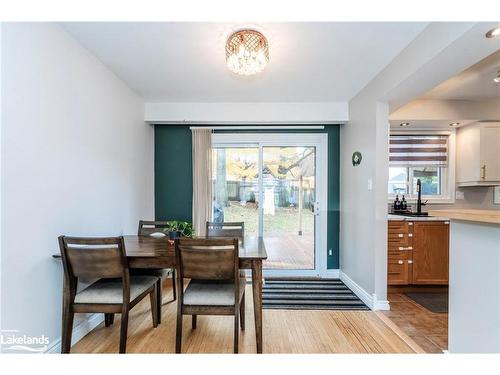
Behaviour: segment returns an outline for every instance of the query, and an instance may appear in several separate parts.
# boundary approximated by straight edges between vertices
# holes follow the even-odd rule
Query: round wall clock
[[[352,162],[353,166],[357,166],[360,165],[362,159],[362,155],[359,151],[355,151],[352,156]]]

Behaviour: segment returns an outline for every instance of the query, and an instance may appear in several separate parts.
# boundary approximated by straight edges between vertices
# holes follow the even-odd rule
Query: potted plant
[[[169,238],[172,240],[179,237],[191,237],[194,235],[194,231],[192,227],[192,223],[187,222],[183,221],[168,221],[167,224],[168,225],[164,230],[164,231],[169,233]]]

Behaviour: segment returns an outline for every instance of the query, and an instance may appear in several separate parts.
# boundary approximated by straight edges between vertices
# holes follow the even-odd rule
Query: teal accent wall
[[[188,125],[155,125],[155,212],[156,220],[180,220],[191,221],[192,217],[192,155],[191,132]],[[327,269],[339,269],[339,197],[340,175],[340,125],[326,125],[324,130],[319,129],[290,131],[284,130],[278,132],[293,132],[297,133],[310,132],[328,133],[328,178],[327,249],[333,253],[327,256]],[[248,130],[242,130],[239,132],[256,132]],[[277,132],[276,129],[262,132]]]
[[[192,218],[192,150],[191,133],[189,126],[165,125],[155,125],[155,216],[156,220],[179,220],[191,222]]]

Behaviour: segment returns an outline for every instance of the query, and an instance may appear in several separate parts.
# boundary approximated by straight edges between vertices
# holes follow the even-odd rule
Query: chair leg
[[[197,325],[197,315],[192,315],[192,329],[196,329]]]
[[[173,297],[174,302],[177,298],[176,281],[176,273],[175,268],[172,268],[172,281]]]
[[[157,309],[157,324],[161,324],[162,306],[162,281],[161,277],[160,277],[156,285],[156,298],[157,304],[155,308]]]
[[[235,311],[234,320],[234,352],[236,355],[239,351],[239,316],[238,311]]]
[[[127,336],[128,326],[128,322],[129,312],[128,308],[122,310],[121,319],[120,341],[119,348],[119,353],[121,354],[126,353]]]
[[[105,327],[108,327],[112,325],[114,321],[114,314],[112,313],[106,313],[104,314],[105,318]]]
[[[73,326],[74,314],[69,304],[65,304],[63,314],[62,328],[61,353],[70,353]]]
[[[240,315],[240,325],[242,330],[245,330],[245,292],[242,297],[242,299],[240,303],[240,307],[239,311]]]
[[[179,310],[177,316],[176,335],[176,353],[181,353],[182,330],[182,315]]]
[[[156,283],[153,291],[151,291],[150,296],[151,310],[152,316],[153,326],[155,329],[158,325],[158,308],[157,291],[158,287]]]

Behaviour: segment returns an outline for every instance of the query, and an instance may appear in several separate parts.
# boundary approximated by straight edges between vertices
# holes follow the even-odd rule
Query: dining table
[[[176,264],[174,242],[170,240],[168,236],[159,237],[148,235],[124,235],[125,251],[129,267],[132,268],[153,269],[164,268],[175,268]],[[267,254],[264,242],[262,237],[254,236],[245,236],[239,247],[239,268],[251,270],[252,287],[256,341],[256,349],[257,353],[262,353],[263,349],[262,318],[262,283],[263,279],[262,270],[262,262],[267,259]],[[61,258],[61,254],[54,254],[53,258]]]

